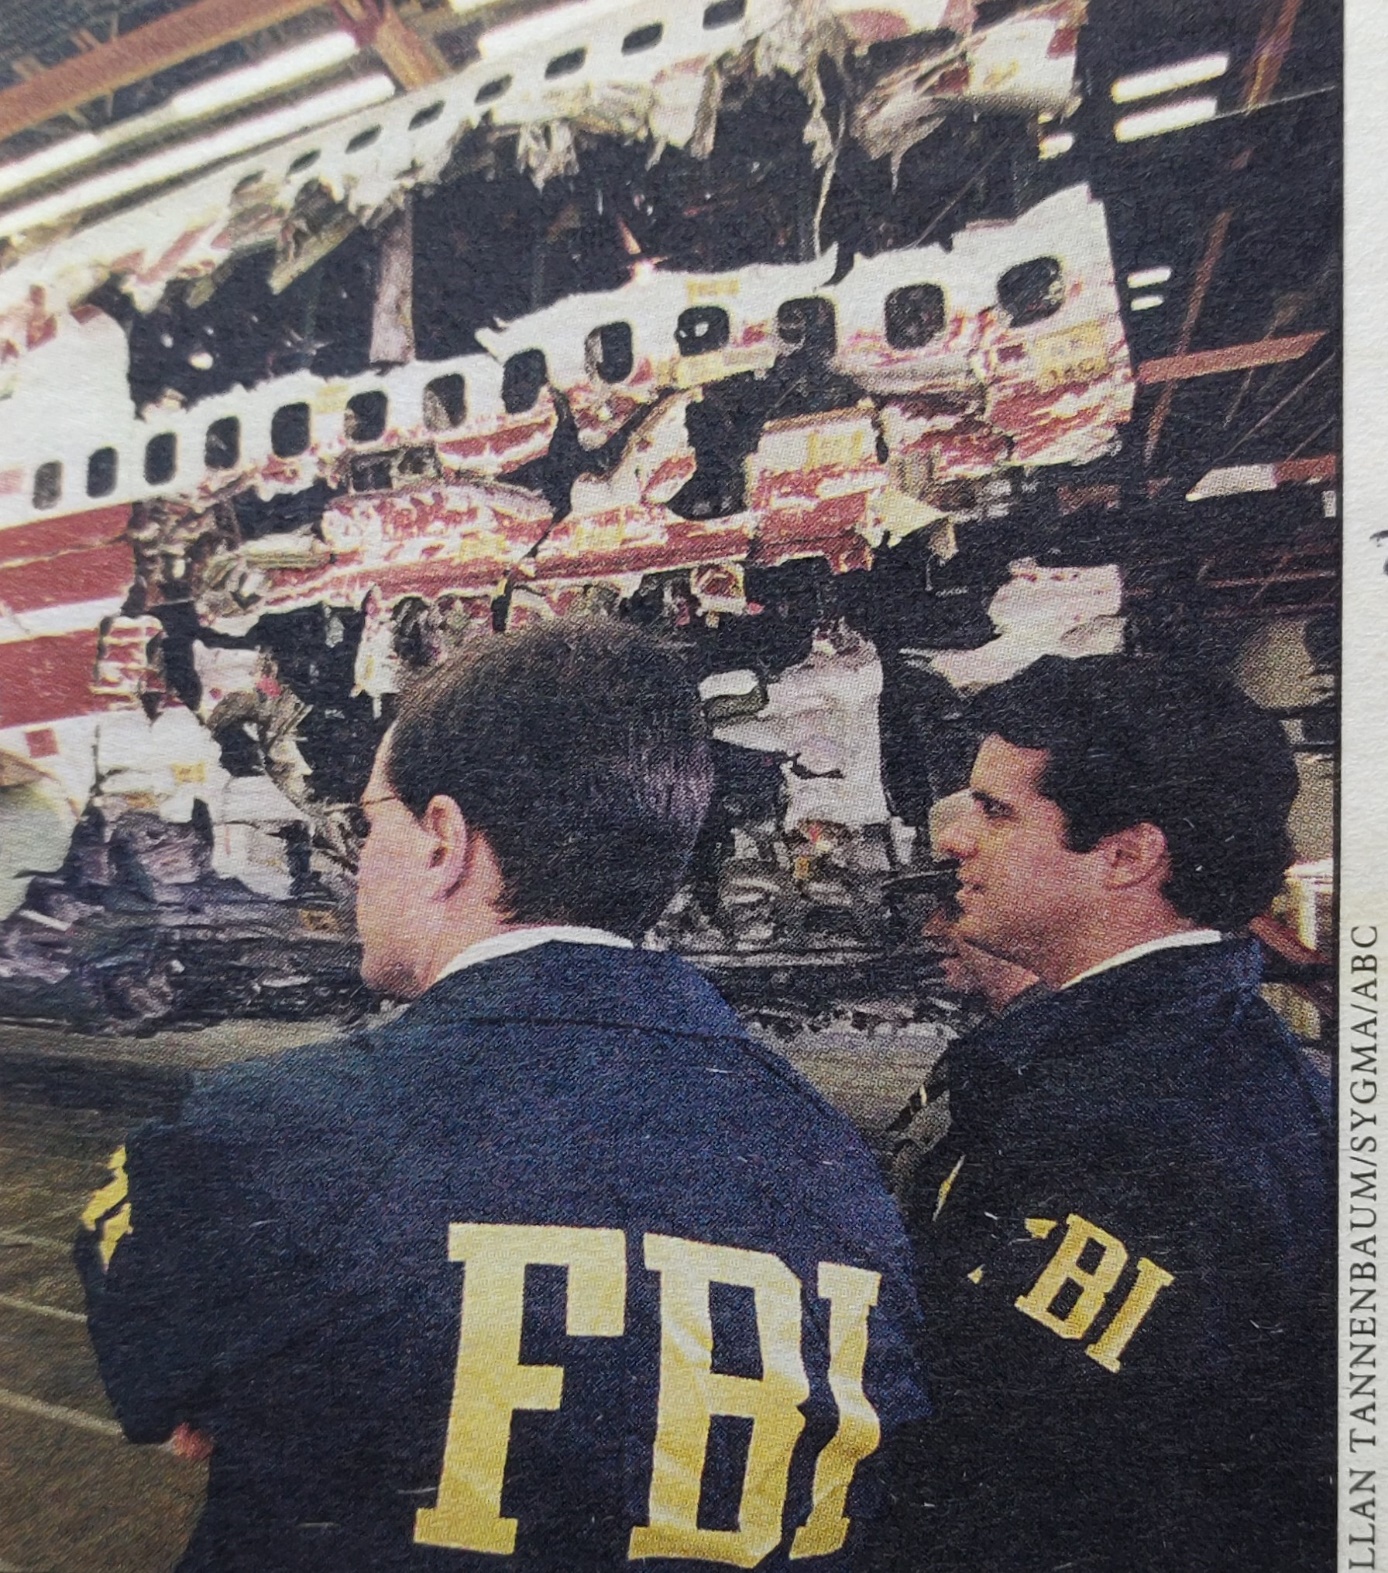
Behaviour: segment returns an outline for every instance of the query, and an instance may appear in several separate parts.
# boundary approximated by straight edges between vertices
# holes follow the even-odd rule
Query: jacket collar
[[[633,1028],[703,1037],[746,1037],[740,1020],[707,980],[679,957],[661,952],[555,941],[482,961],[438,980],[411,1008],[408,1016],[418,1025],[458,1024],[469,1021],[563,1023]]]
[[[1250,936],[1213,943],[1156,950],[1078,980],[1066,988],[1025,1003],[1018,1010],[968,1036],[957,1062],[970,1078],[1004,1068],[1020,1075],[1040,1056],[1090,1054],[1112,1040],[1123,1024],[1149,1021],[1175,1012],[1184,1017],[1203,1014],[1222,1001],[1233,1007],[1255,996],[1262,976],[1261,950]]]
[[[537,924],[506,930],[473,943],[456,954],[438,973],[435,983],[454,973],[489,960],[554,942],[605,946],[620,949],[634,949],[632,941],[605,930],[587,926],[546,924]]]
[[[1139,944],[1122,951],[1086,969],[1059,986],[1068,988],[1102,972],[1109,971],[1149,954],[1168,949],[1219,942],[1222,936],[1216,929],[1200,928],[1172,933]]]

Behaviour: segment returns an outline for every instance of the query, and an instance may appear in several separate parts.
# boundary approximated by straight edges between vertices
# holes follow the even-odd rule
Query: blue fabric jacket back
[[[667,955],[553,943],[452,974],[389,1025],[335,1043],[221,1071],[196,1084],[179,1117],[135,1132],[105,1210],[78,1241],[94,1343],[117,1414],[132,1440],[161,1441],[183,1420],[214,1435],[208,1503],[182,1569],[587,1569],[700,1562],[783,1566],[793,1545],[811,1569],[847,1567],[876,1500],[881,1445],[926,1411],[913,1349],[917,1318],[903,1228],[865,1150],[845,1121],[779,1059],[750,1042],[727,1006],[691,968]]]

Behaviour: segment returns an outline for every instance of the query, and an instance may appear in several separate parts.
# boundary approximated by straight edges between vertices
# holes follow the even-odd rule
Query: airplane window
[[[308,448],[310,440],[310,411],[307,403],[299,402],[281,407],[274,413],[271,423],[271,447],[276,456],[286,458],[300,455]]]
[[[347,401],[344,425],[348,439],[360,443],[376,441],[381,437],[385,429],[388,410],[387,394],[379,390],[370,390],[354,396]]]
[[[49,461],[39,465],[34,472],[33,495],[33,505],[37,508],[48,508],[54,506],[60,499],[62,492],[62,476],[63,468],[60,461]]]
[[[678,318],[675,334],[676,342],[681,354],[686,356],[704,353],[722,348],[729,342],[730,326],[727,313],[722,307],[700,306],[685,309]]]
[[[544,354],[538,350],[527,350],[511,356],[503,368],[502,393],[503,406],[508,414],[524,413],[534,407],[547,378],[547,366]]]
[[[209,425],[205,436],[204,461],[207,467],[214,469],[227,469],[236,465],[240,457],[240,423],[238,417],[228,416],[220,418]]]
[[[1045,319],[1059,311],[1064,301],[1064,285],[1060,263],[1055,257],[1047,256],[1030,260],[1008,269],[999,277],[997,286],[999,303],[1008,315],[1012,326],[1019,327]]]
[[[631,375],[634,365],[633,333],[629,323],[623,321],[601,325],[589,334],[586,343],[586,360],[591,373],[607,383],[612,384],[624,381]]]
[[[735,23],[744,17],[746,9],[746,0],[717,0],[717,3],[709,5],[704,12],[703,27],[708,31]]]
[[[118,455],[114,447],[107,446],[94,451],[88,458],[86,488],[88,497],[100,497],[108,495],[115,489],[118,472]]]
[[[547,79],[552,79],[573,73],[581,68],[586,58],[586,49],[579,48],[554,57],[547,63],[544,74]]]
[[[461,424],[467,414],[464,376],[455,373],[438,377],[429,382],[424,389],[423,404],[424,423],[428,429],[438,431],[453,429]]]
[[[146,446],[144,464],[144,476],[147,483],[153,485],[163,485],[173,478],[177,465],[177,437],[173,432],[159,434],[150,439]]]
[[[943,290],[933,283],[900,286],[888,293],[885,303],[885,331],[888,344],[895,349],[915,349],[923,347],[945,329],[946,305]]]
[[[663,36],[663,25],[657,22],[643,26],[634,30],[623,39],[621,50],[623,54],[633,54],[653,47],[658,44]]]
[[[836,348],[836,323],[833,302],[820,297],[804,297],[785,302],[777,309],[777,331],[783,342],[795,348],[805,348],[827,355],[832,355]]]

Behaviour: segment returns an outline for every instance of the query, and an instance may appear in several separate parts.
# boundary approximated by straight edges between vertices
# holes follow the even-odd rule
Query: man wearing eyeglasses
[[[211,1454],[208,1502],[182,1570],[607,1569],[621,1564],[850,1567],[875,1506],[879,1461],[896,1434],[925,1413],[913,1349],[917,1320],[905,1234],[866,1151],[846,1123],[780,1061],[751,1042],[715,991],[678,958],[638,947],[679,884],[708,802],[711,773],[697,696],[678,649],[619,624],[566,620],[484,640],[406,695],[366,787],[357,913],[367,982],[412,1004],[388,1024],[272,1062],[233,1067],[198,1084],[178,1118],[137,1131],[110,1185],[92,1201],[79,1244],[94,1344],[118,1417],[132,1441],[200,1438]]]

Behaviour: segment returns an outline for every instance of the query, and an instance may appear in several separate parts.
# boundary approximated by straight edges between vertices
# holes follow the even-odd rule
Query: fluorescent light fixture
[[[1124,116],[1115,123],[1114,134],[1117,141],[1128,142],[1174,131],[1213,119],[1217,112],[1218,104],[1214,97],[1183,100],[1167,105]]]
[[[1126,283],[1129,289],[1138,290],[1154,287],[1167,283],[1172,275],[1172,268],[1162,265],[1133,271],[1127,275]]]
[[[542,46],[555,38],[581,28],[586,30],[606,17],[628,13],[632,10],[631,0],[580,0],[580,3],[560,6],[494,28],[482,34],[477,43],[479,54],[485,59]],[[474,10],[476,6],[467,1],[451,0],[452,9],[459,11]]]
[[[282,87],[340,65],[358,52],[358,42],[348,31],[336,30],[247,66],[210,79],[173,95],[168,107],[175,119],[188,119],[209,114],[226,107],[270,94]]]
[[[1068,152],[1073,147],[1075,140],[1074,134],[1066,131],[1060,131],[1041,138],[1038,148],[1039,157],[1044,160],[1058,157]]]
[[[352,57],[359,47],[351,34],[340,29],[245,68],[225,74],[173,96],[167,104],[149,114],[121,122],[102,135],[82,132],[26,158],[0,166],[0,198],[59,172],[87,162],[165,128],[271,93],[279,88],[330,69]]]
[[[1159,293],[1135,295],[1130,302],[1130,309],[1134,311],[1142,311],[1154,309],[1164,304],[1165,297]]]
[[[103,172],[77,185],[51,194],[0,216],[0,235],[12,235],[47,224],[89,207],[118,198],[170,178],[198,171],[213,163],[363,109],[392,97],[396,88],[390,77],[379,73],[353,81],[256,118],[238,122],[191,141],[178,144],[148,158]]]
[[[1110,94],[1114,102],[1122,104],[1173,91],[1219,78],[1225,74],[1229,65],[1229,55],[1221,53],[1197,57],[1120,78],[1113,83]]]
[[[103,143],[97,135],[88,132],[69,137],[58,143],[29,156],[0,166],[0,196],[31,183],[48,175],[87,161],[102,151]]]

